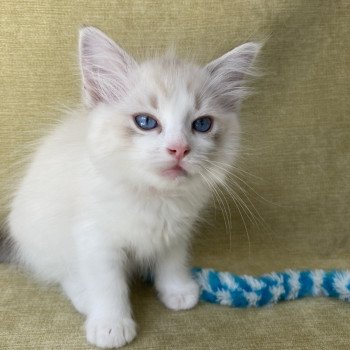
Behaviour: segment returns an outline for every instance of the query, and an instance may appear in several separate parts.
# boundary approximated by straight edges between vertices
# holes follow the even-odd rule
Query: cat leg
[[[187,250],[185,246],[177,246],[170,249],[165,253],[158,257],[155,269],[155,286],[159,293],[159,296],[162,302],[169,308],[175,310],[181,310],[193,308],[198,303],[199,295],[199,287],[192,278],[190,272],[187,262]]]
[[[133,340],[136,335],[136,325],[132,318],[127,280],[127,276],[125,271],[126,257],[122,250],[118,251],[113,250],[103,244],[103,238],[94,239],[90,239],[85,236],[79,243],[79,270],[86,289],[88,304],[87,317],[85,325],[87,339],[90,343],[103,348],[107,348],[120,347]]]
[[[63,290],[66,295],[70,300],[75,308],[78,312],[84,315],[88,315],[88,305],[89,305],[86,292],[86,289],[83,283],[80,279],[72,278],[74,277],[69,277],[61,283],[61,286]]]

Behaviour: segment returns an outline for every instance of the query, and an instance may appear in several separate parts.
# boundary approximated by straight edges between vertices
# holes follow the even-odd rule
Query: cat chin
[[[186,192],[190,191],[193,186],[200,180],[200,178],[183,170],[168,169],[159,173],[155,174],[144,179],[144,182],[147,188],[151,190],[151,192],[156,193],[174,193],[178,194],[181,192]]]

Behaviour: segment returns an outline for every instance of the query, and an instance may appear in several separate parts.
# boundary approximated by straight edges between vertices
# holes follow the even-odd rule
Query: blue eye
[[[193,122],[192,125],[193,130],[197,131],[202,133],[207,132],[211,129],[212,123],[212,119],[209,117],[200,117]]]
[[[153,118],[150,116],[146,114],[139,114],[141,115],[136,115],[134,118],[135,122],[137,125],[137,126],[146,131],[154,129],[158,126],[158,122]]]

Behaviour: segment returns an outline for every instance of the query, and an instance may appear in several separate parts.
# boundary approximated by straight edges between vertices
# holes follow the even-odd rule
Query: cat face
[[[89,134],[89,148],[94,163],[109,178],[121,178],[137,186],[145,186],[157,189],[186,189],[195,183],[217,183],[223,181],[227,170],[234,160],[238,150],[240,130],[237,115],[240,101],[245,91],[242,85],[243,75],[249,73],[249,68],[259,48],[259,44],[245,44],[203,67],[179,60],[173,53],[139,64],[99,30],[92,28],[86,28],[81,31],[80,46],[80,55],[86,103],[91,108]]]

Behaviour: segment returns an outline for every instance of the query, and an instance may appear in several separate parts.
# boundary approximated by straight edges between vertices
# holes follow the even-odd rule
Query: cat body
[[[97,225],[102,233],[107,235],[101,239],[112,245],[127,250],[140,262],[145,260],[151,263],[156,254],[171,246],[180,239],[188,240],[194,220],[198,218],[198,212],[207,201],[208,192],[197,186],[198,196],[189,196],[187,192],[159,191],[151,187],[144,187],[124,181],[110,182],[101,177],[92,165],[85,145],[86,115],[82,114],[68,119],[50,135],[44,139],[35,156],[13,202],[9,220],[14,239],[21,242],[19,258],[31,267],[40,279],[49,282],[60,282],[66,273],[74,266],[75,246],[72,237],[80,225],[88,230]]]
[[[190,275],[188,263],[188,249],[194,225],[216,186],[224,181],[226,174],[236,157],[239,144],[239,125],[237,115],[241,99],[245,92],[242,82],[243,74],[249,74],[252,63],[260,47],[257,43],[245,44],[203,67],[181,61],[171,54],[139,64],[97,28],[85,27],[80,32],[80,58],[85,106],[70,115],[41,142],[14,197],[8,221],[10,236],[16,248],[16,258],[39,278],[49,283],[58,283],[78,311],[86,316],[86,334],[89,342],[104,348],[118,347],[130,342],[137,334],[128,295],[128,279],[134,270],[151,271],[161,300],[168,307],[175,310],[192,308],[198,302],[199,288]]]

